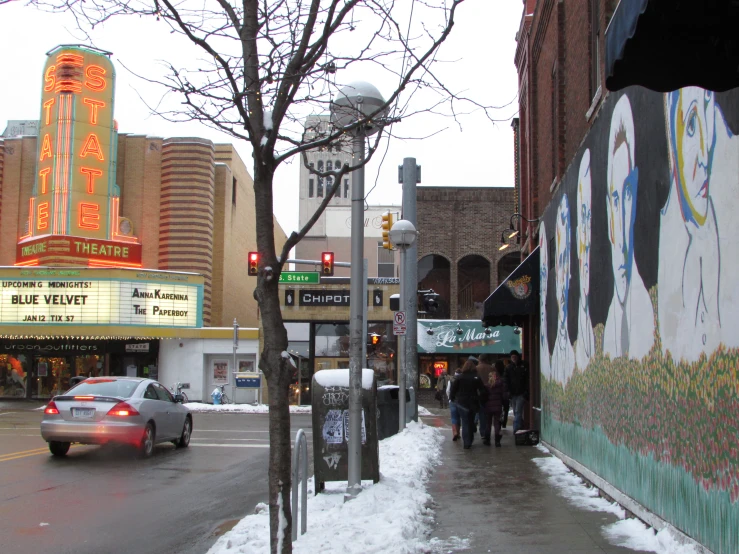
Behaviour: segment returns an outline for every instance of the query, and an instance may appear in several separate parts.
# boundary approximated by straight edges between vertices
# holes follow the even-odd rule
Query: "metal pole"
[[[367,348],[368,326],[368,306],[363,311],[362,345],[362,350],[361,359],[363,368],[367,367]],[[363,260],[363,299],[367,300],[368,287],[367,283],[368,279],[368,261],[365,257]]]
[[[405,335],[398,335],[398,356],[399,360],[398,375],[398,381],[399,389],[398,393],[399,409],[399,432],[405,429],[407,420],[406,405],[406,347],[407,341]],[[405,305],[405,301],[407,294],[407,287],[405,286],[406,258],[407,247],[400,247],[400,292],[399,303],[402,311]]]
[[[350,306],[350,368],[349,391],[349,425],[350,439],[348,445],[348,484],[344,500],[356,497],[361,490],[361,430],[362,408],[361,398],[362,394],[362,335],[364,307],[366,300],[362,296],[364,288],[362,284],[364,250],[363,252],[364,232],[364,167],[365,133],[363,127],[359,127],[353,138],[353,164],[362,164],[352,175],[351,247]]]
[[[234,319],[233,326],[234,326],[233,349],[233,373],[237,372],[237,356],[236,356],[238,345],[238,336],[239,326],[235,317]],[[236,382],[234,373],[234,387],[232,393],[232,400],[234,404],[236,402],[235,393],[235,386]]]
[[[405,251],[404,278],[400,281],[405,283],[406,291],[405,301],[401,301],[401,309],[406,312],[407,333],[405,338],[406,352],[405,362],[407,386],[412,387],[415,393],[412,398],[413,406],[412,421],[418,421],[418,399],[417,388],[418,384],[417,319],[418,305],[416,292],[418,287],[417,268],[417,240]],[[403,195],[403,219],[412,223],[418,229],[417,218],[416,185],[420,180],[420,167],[416,163],[416,158],[404,158],[402,167]]]

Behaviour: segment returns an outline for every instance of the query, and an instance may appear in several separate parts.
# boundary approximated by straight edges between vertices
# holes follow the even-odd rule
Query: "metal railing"
[[[296,516],[298,509],[298,483],[301,472],[303,477],[301,485],[302,496],[300,514],[301,518],[301,535],[306,533],[307,523],[307,497],[308,463],[307,440],[303,430],[299,429],[296,434],[292,463],[292,517],[293,521],[292,530],[292,541],[296,541],[298,537],[298,531],[296,523]],[[299,466],[302,460],[302,467]]]

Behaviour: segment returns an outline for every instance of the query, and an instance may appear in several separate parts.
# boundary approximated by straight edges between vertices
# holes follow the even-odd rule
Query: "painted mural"
[[[544,439],[718,554],[739,552],[739,402],[739,215],[739,91],[717,94],[693,86],[663,95],[634,87],[609,95],[583,145],[570,166],[545,213],[539,231],[540,261],[542,432]]]

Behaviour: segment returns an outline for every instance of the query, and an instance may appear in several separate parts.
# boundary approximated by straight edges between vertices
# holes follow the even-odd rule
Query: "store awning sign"
[[[503,326],[492,328],[486,328],[482,326],[479,320],[419,320],[417,324],[418,353],[463,354],[483,353],[498,354],[507,354],[512,350],[521,350],[521,335],[514,334],[514,327]]]

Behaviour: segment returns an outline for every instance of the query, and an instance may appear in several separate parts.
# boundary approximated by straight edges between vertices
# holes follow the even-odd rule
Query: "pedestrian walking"
[[[485,405],[485,413],[487,420],[487,434],[484,439],[483,443],[490,446],[491,434],[491,427],[494,428],[494,438],[496,447],[500,447],[502,438],[501,429],[501,413],[504,402],[508,401],[509,395],[507,385],[504,378],[504,363],[500,360],[495,362],[494,370],[489,374],[488,382],[486,386],[488,393],[487,401]]]
[[[462,374],[453,381],[450,390],[450,401],[457,403],[457,408],[461,419],[463,444],[465,449],[470,449],[473,441],[473,431],[475,416],[479,411],[481,403],[487,401],[487,390],[477,374],[475,368],[475,363],[469,360],[463,365]]]
[[[510,396],[510,401],[513,407],[514,415],[514,434],[523,427],[523,412],[524,402],[527,400],[529,392],[529,376],[528,369],[525,364],[521,361],[519,351],[513,350],[510,355],[511,357],[511,362],[506,369],[506,380]]]
[[[439,376],[437,380],[436,387],[436,392],[435,397],[440,403],[440,408],[445,408],[445,404],[447,403],[448,399],[446,391],[447,389],[447,384],[449,380],[449,376],[447,372],[443,371]]]
[[[453,381],[461,375],[461,369],[457,368],[453,377],[447,381],[446,390],[446,394],[449,399],[449,405],[452,428],[453,436],[453,441],[459,440],[460,436],[460,429],[461,421],[457,405],[451,398],[451,386]]]

